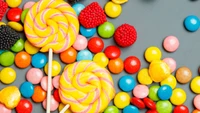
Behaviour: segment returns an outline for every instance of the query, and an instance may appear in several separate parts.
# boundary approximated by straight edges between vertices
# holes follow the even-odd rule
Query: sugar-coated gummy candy
[[[23,50],[24,48],[24,41],[21,37],[11,48],[12,51],[15,52],[19,52]]]
[[[148,96],[149,92],[149,90],[147,86],[145,85],[144,85],[139,84],[135,86],[133,90],[133,95],[138,98],[144,98]]]
[[[47,61],[47,56],[43,53],[37,53],[32,56],[32,60],[31,63],[33,67],[38,68],[42,68],[46,65]]]
[[[78,52],[76,60],[78,61],[85,60],[92,60],[93,58],[93,54],[88,50],[82,50]]]
[[[96,28],[86,28],[82,26],[80,26],[80,33],[87,38],[89,38],[93,36],[96,32]]]
[[[13,65],[15,57],[14,53],[13,53],[9,51],[7,51],[3,52],[0,56],[0,61],[1,65],[6,67],[9,66]]]
[[[77,15],[77,17],[80,13],[85,7],[83,4],[79,3],[75,3],[72,7],[75,11]]]
[[[191,32],[194,32],[198,30],[199,29],[200,21],[199,23],[199,18],[197,16],[193,15],[190,15],[186,17],[184,21],[184,25],[186,29],[187,30]]]
[[[42,70],[41,70],[37,68],[31,68],[27,71],[26,76],[27,81],[31,82],[33,84],[39,84],[43,76],[43,74]]]
[[[97,30],[99,35],[101,36],[99,37],[106,38],[111,38],[113,35],[115,31],[115,26],[110,22],[105,22],[99,26]]]
[[[172,93],[172,88],[168,85],[162,85],[158,90],[158,97],[162,100],[167,100],[171,97]]]
[[[26,99],[21,99],[19,103],[16,108],[17,113],[32,113],[33,107],[32,103],[28,100]]]
[[[109,106],[105,109],[104,113],[119,113],[119,109],[115,106]]]
[[[76,40],[74,44],[73,43],[73,48],[79,51],[82,50],[86,49],[88,42],[86,38],[87,37],[85,37],[82,35],[78,35],[76,38]]]
[[[121,14],[122,10],[122,9],[121,5],[113,3],[112,1],[108,2],[107,2],[104,9],[105,9],[105,11],[106,15],[112,18],[116,18],[117,17]]]
[[[34,87],[32,83],[28,82],[23,82],[20,86],[20,92],[23,97],[28,98],[29,98],[33,95],[34,91]]]
[[[132,105],[130,105],[126,106],[123,110],[123,113],[140,113],[138,108]]]
[[[61,65],[58,61],[54,60],[52,62],[52,75],[53,77],[59,75],[61,71]],[[47,62],[44,68],[45,73],[48,75],[48,64]]]
[[[16,79],[16,75],[17,77],[16,72],[13,68],[9,67],[6,67],[2,69],[0,75],[0,81],[5,84],[9,84],[13,83]]]
[[[109,60],[106,55],[102,52],[98,52],[100,53],[95,54],[93,58],[94,63],[95,62],[102,67],[106,67],[108,64]]]
[[[119,79],[119,80],[118,84],[121,90],[127,92],[131,92],[129,91],[133,90],[136,85],[136,82],[134,78],[130,75],[125,75],[123,76]]]
[[[118,92],[114,98],[114,102],[115,106],[119,108],[119,109],[123,109],[124,108],[130,104],[130,97],[128,93],[122,92]]]

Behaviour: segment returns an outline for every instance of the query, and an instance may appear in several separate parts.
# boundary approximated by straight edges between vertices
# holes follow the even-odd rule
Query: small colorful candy
[[[172,88],[168,85],[162,85],[158,90],[158,97],[162,100],[168,100],[172,95]]]
[[[78,52],[76,60],[78,61],[85,60],[92,60],[93,58],[93,54],[88,50],[82,50]]]
[[[21,37],[11,48],[12,51],[15,52],[19,52],[23,50],[24,48],[24,41]]]
[[[72,6],[72,7],[75,11],[77,15],[77,17],[80,13],[85,7],[84,5],[80,3],[77,3]]]
[[[90,38],[88,42],[88,49],[93,53],[97,53],[102,51],[104,47],[104,43],[102,39],[98,37],[92,37],[94,38]]]
[[[86,28],[82,26],[80,26],[80,33],[87,38],[89,38],[93,36],[96,32],[96,28]]]
[[[25,43],[24,47],[26,52],[32,55],[32,54],[36,54],[39,50],[39,48],[35,47],[32,45],[31,44],[27,39],[25,42]]]
[[[147,68],[145,68],[141,69],[138,73],[137,78],[139,83],[145,85],[149,85],[153,82],[150,76]]]
[[[169,68],[170,66],[171,73],[175,71],[176,67],[176,61],[172,58],[164,58],[163,61],[168,64]]]
[[[51,96],[51,102],[50,100],[51,104],[50,102],[51,106],[50,104],[51,108],[50,106],[50,111],[54,111],[58,108],[59,104],[54,98],[55,97]],[[42,104],[44,109],[46,109],[47,104],[47,100],[45,99]]]
[[[16,79],[16,71],[12,68],[10,67],[6,67],[1,70],[0,78],[1,82],[5,84],[9,84],[13,83]]]
[[[83,36],[82,35],[78,35],[76,38],[76,40],[74,44],[73,43],[73,48],[79,51],[82,50],[86,49],[88,43],[87,39]]]
[[[200,87],[199,89],[200,85],[200,76],[197,76],[193,78],[190,84],[190,87],[193,92],[199,94],[200,92]]]
[[[29,66],[31,62],[31,57],[27,52],[23,51],[19,52],[18,52],[15,57],[15,63],[17,67],[21,68],[25,68]]]
[[[56,76],[55,76],[52,81],[53,86],[57,89],[59,88],[59,85],[60,75]]]
[[[115,106],[109,106],[105,109],[104,113],[119,113],[119,109]]]
[[[133,90],[133,95],[138,98],[144,98],[148,96],[149,92],[149,90],[147,86],[146,85],[142,85],[140,83],[138,86],[137,84]]]
[[[151,46],[147,48],[145,52],[145,58],[148,62],[152,62],[154,60],[160,60],[162,56],[161,50],[157,47],[155,46]]]
[[[139,58],[138,58],[135,56],[131,56],[127,57],[124,61],[124,67],[125,71],[129,73],[129,74],[133,74],[139,71],[141,64]]]
[[[200,113],[200,110],[196,109],[195,110],[194,109],[192,113]]]
[[[173,90],[175,88],[177,83],[176,78],[172,75],[171,75],[165,79],[159,83],[161,84],[159,85],[169,85]]]
[[[12,111],[13,110],[9,109],[2,104],[0,104],[0,113],[11,113]]]
[[[21,4],[22,0],[6,0],[6,4],[7,3],[9,7],[13,8],[17,7]]]
[[[130,103],[140,109],[144,109],[145,107],[145,106],[144,102],[140,99],[136,97],[132,97],[130,102],[132,102]]]
[[[48,78],[49,77],[45,76],[41,79],[41,83],[40,83],[43,90],[47,91],[47,88]],[[53,85],[51,85],[51,90],[53,90]]]
[[[178,69],[176,72],[176,78],[179,83],[185,84],[189,82],[192,78],[192,74],[191,70],[187,67],[184,66],[179,68]]]
[[[108,2],[107,2],[105,6],[105,12],[107,15],[108,16],[112,18],[116,18],[117,17],[121,14],[122,10],[122,9],[121,5],[113,3],[112,1]]]
[[[193,101],[193,103],[196,109],[200,110],[200,94],[199,94],[197,95],[196,95]]]
[[[119,79],[119,80],[118,84],[121,90],[127,92],[131,91],[132,90],[133,90],[136,85],[136,82],[134,78],[130,75],[125,75],[123,76]]]
[[[159,113],[171,113],[172,111],[172,104],[167,100],[161,100],[156,103],[156,108]]]
[[[20,20],[21,15],[22,11],[22,9],[18,8],[13,8],[9,9],[9,11],[7,13],[7,19],[10,21],[19,22]]]
[[[21,17],[21,22],[24,23],[25,18],[29,10],[30,9],[24,9],[21,14],[20,19]]]
[[[36,3],[33,1],[29,1],[25,3],[23,7],[24,10],[29,9]]]
[[[155,110],[156,108],[156,104],[154,103],[155,102],[150,99],[146,97],[146,98],[143,99],[143,101],[145,105],[147,108]]]
[[[28,98],[29,98],[33,95],[34,91],[34,87],[32,83],[28,82],[23,82],[20,86],[20,93],[21,93],[23,97]]]
[[[95,54],[93,58],[94,63],[95,62],[102,67],[106,67],[108,64],[109,60],[106,55],[102,52],[98,52],[100,53]]]
[[[16,108],[17,113],[32,113],[33,107],[32,103],[28,100],[26,99],[21,99],[19,103]]]
[[[109,69],[111,73],[116,74],[118,74],[122,72],[124,68],[124,66],[123,62],[121,58],[115,58],[117,59],[110,60],[108,64],[108,69]]]
[[[54,60],[52,62],[52,75],[53,77],[59,75],[59,74],[61,71],[61,65],[58,61]],[[44,68],[45,73],[48,74],[48,63],[47,63]]]
[[[170,98],[171,103],[175,105],[180,105],[184,104],[185,100],[186,102],[186,96],[187,98],[186,93],[183,89],[179,88],[175,88],[172,93],[172,96]]]
[[[132,105],[129,105],[125,107],[122,112],[125,113],[140,113],[137,107],[136,107]]]
[[[184,25],[186,29],[187,30],[191,32],[194,32],[198,30],[199,29],[200,21],[199,23],[199,18],[197,16],[193,15],[190,15],[186,17],[184,21]]]
[[[114,98],[114,102],[115,106],[119,108],[119,109],[123,109],[124,108],[130,104],[130,97],[128,93],[122,92],[118,92]]]
[[[173,111],[173,113],[189,113],[189,110],[187,106],[183,105],[179,105],[175,107]]]
[[[169,52],[173,52],[177,50],[179,46],[179,41],[177,37],[173,36],[168,36],[164,39],[163,44],[163,46],[165,50]]]
[[[32,57],[32,59],[31,63],[33,67],[38,68],[42,68],[46,65],[47,61],[47,56],[43,53],[36,53],[38,54],[34,54]]]
[[[158,113],[158,111],[156,110],[147,110],[146,113]]]
[[[12,52],[8,51],[3,52],[0,56],[0,61],[1,65],[6,67],[9,66],[13,65],[15,57],[15,56]]]
[[[62,62],[67,64],[72,63],[76,61],[77,53],[77,51],[72,47],[69,48],[63,52],[61,53],[60,54],[60,58]]]
[[[120,48],[114,45],[109,45],[111,46],[107,46],[104,51],[104,52],[109,59],[115,59],[120,57],[121,53],[121,52]]]
[[[55,90],[54,91],[53,96],[56,101],[60,103],[61,102],[61,98],[60,100],[58,89],[57,89]]]
[[[37,68],[30,68],[26,74],[26,77],[27,81],[31,82],[33,84],[39,84],[43,76],[43,72],[39,69]]]
[[[105,22],[99,26],[97,30],[99,35],[101,36],[99,37],[106,38],[111,38],[113,35],[115,31],[115,26],[110,22]]]
[[[32,98],[33,101],[37,103],[40,103],[44,101],[46,97],[47,93],[47,92],[43,90],[41,86],[37,85],[39,86],[35,86],[34,89],[34,93],[31,98]]]
[[[7,25],[16,31],[20,32],[23,31],[23,27],[20,23],[12,21],[11,21],[7,23]]]
[[[151,100],[156,101],[160,100],[158,96],[158,89],[161,87],[158,85],[153,85],[149,88],[149,92],[148,96]]]

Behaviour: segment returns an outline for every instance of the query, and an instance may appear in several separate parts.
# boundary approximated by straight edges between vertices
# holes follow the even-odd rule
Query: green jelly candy
[[[11,48],[12,51],[15,52],[19,52],[23,50],[24,48],[24,41],[21,37]]]
[[[30,9],[26,9],[22,11],[24,12],[21,13],[21,22],[24,23],[25,18],[29,10]]]
[[[157,94],[158,90],[160,87],[159,85],[154,85],[150,87],[149,90],[149,95],[148,96],[151,100],[156,101],[160,100]]]
[[[156,108],[159,113],[172,113],[172,104],[167,100],[161,100],[156,103]]]
[[[2,66],[10,66],[14,64],[14,60],[15,56],[12,52],[8,51],[3,52],[0,56],[0,62]]]
[[[115,31],[115,29],[114,25],[110,22],[106,22],[102,24],[98,27],[98,34],[103,38],[111,38],[113,35]]]
[[[115,106],[109,106],[105,109],[104,113],[119,113],[119,109]]]

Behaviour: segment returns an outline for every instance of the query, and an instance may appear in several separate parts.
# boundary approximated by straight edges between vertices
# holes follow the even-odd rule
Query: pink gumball
[[[43,76],[43,73],[40,69],[36,68],[31,68],[31,70],[30,68],[26,74],[26,77],[27,81],[31,82],[32,84],[36,84],[40,83],[41,80]]]
[[[52,81],[54,87],[57,89],[59,88],[59,84],[60,76],[58,75],[59,76],[55,76]]]
[[[133,95],[138,98],[142,98],[140,99],[147,97],[149,93],[149,90],[147,86],[145,85],[136,85],[133,91]]]
[[[48,77],[46,76],[44,76],[41,81],[41,86],[43,90],[47,91],[48,85],[47,87],[48,83]],[[53,89],[53,85],[51,85],[51,92]]]
[[[87,47],[88,41],[89,40],[85,39],[87,38],[81,35],[78,35],[76,40],[74,44],[73,45],[74,48],[79,51],[82,50],[83,50]]]
[[[179,46],[179,39],[178,41],[177,37],[173,36],[167,36],[164,40],[163,45],[164,49],[169,52],[173,52],[177,50]]]
[[[176,61],[172,58],[164,58],[163,61],[168,64],[168,65],[170,68],[171,72],[174,72],[176,68]]]
[[[52,95],[51,98],[51,102],[50,107],[51,105],[50,110],[50,111],[54,111],[58,108],[59,104]],[[47,100],[45,99],[42,104],[44,109],[46,109]]]
[[[200,110],[200,94],[198,95],[196,95],[193,101],[193,103],[196,109]]]
[[[7,108],[2,104],[0,104],[0,113],[11,113],[12,111],[12,110]]]
[[[36,3],[34,1],[28,1],[30,2],[26,2],[23,7],[24,11],[25,9],[29,9]]]

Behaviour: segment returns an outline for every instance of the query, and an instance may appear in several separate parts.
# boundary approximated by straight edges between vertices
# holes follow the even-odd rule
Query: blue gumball
[[[136,85],[136,81],[135,80],[132,76],[128,75],[124,75],[126,76],[122,76],[119,81],[118,86],[119,84],[120,89],[126,92],[128,92],[132,90],[133,90]]]
[[[86,60],[92,60],[93,58],[93,54],[88,50],[82,50],[78,52],[77,57],[77,61]]]
[[[132,105],[130,105],[126,106],[123,110],[123,113],[139,113],[139,109],[136,107]]]
[[[47,61],[47,56],[45,54],[41,53],[36,53],[38,54],[34,54],[32,57],[32,59],[31,63],[33,67],[38,68],[42,68],[46,65]]]
[[[72,7],[75,11],[78,16],[80,13],[85,7],[83,4],[77,3],[72,6]]]
[[[159,88],[157,94],[158,92],[158,97],[162,100],[167,100],[171,97],[172,93],[172,88],[168,85],[164,85]]]
[[[20,93],[21,93],[23,97],[28,98],[29,98],[33,95],[34,91],[34,87],[32,83],[28,82],[23,82],[20,86],[19,91],[20,89]]]
[[[200,22],[197,16],[193,15],[189,15],[191,16],[187,16],[184,21],[184,25],[187,30],[191,32],[193,32],[197,31],[200,25]]]
[[[80,26],[80,33],[84,36],[88,38],[92,37],[96,32],[96,28],[90,28],[88,29],[82,26]]]

